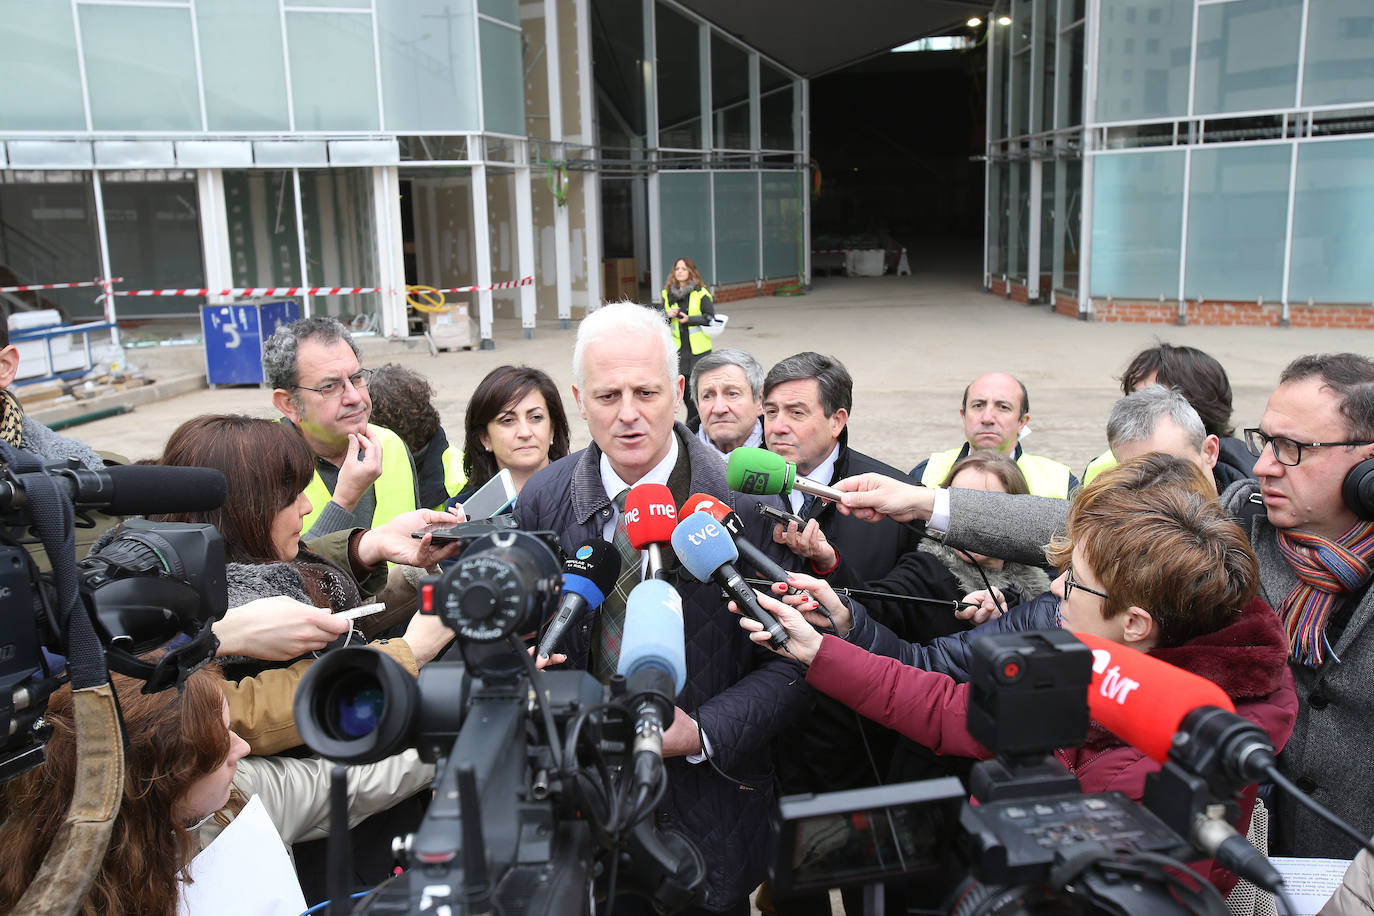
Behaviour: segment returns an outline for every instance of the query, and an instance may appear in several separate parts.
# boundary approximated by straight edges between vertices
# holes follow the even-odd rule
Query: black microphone
[[[100,510],[112,515],[152,515],[207,511],[222,507],[227,496],[227,482],[222,472],[212,468],[151,465],[118,465],[99,470],[62,464],[45,465],[44,472],[53,479],[78,509]],[[0,513],[25,505],[27,500],[21,480],[11,479],[0,480]]]
[[[573,619],[585,609],[601,606],[607,592],[614,587],[621,570],[619,555],[612,545],[600,538],[593,538],[582,544],[564,561],[563,592],[557,612],[539,644],[538,655],[546,659],[552,654],[560,638]]]

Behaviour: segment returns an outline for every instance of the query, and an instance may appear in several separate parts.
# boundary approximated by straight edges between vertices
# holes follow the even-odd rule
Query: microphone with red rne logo
[[[633,487],[626,496],[624,515],[627,536],[633,548],[648,553],[648,566],[645,578],[665,579],[661,545],[671,544],[672,533],[677,524],[678,514],[670,489],[664,484],[645,483]]]

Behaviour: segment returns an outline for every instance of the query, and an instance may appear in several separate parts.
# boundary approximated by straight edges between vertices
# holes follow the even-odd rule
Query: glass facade
[[[1374,248],[1374,117],[1374,7],[1362,0],[1001,0],[988,27],[988,152],[985,281],[1025,285],[1029,301],[1045,301],[1053,291],[1076,295],[1080,313],[1091,312],[1093,299],[1199,300],[1257,302],[1369,303],[1374,276],[1368,252]]]

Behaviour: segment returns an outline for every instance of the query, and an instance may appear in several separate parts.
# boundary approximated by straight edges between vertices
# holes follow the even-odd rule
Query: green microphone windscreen
[[[795,467],[781,456],[762,448],[750,447],[740,447],[731,452],[728,459],[727,476],[728,485],[734,491],[752,495],[786,494],[791,491],[795,475]]]

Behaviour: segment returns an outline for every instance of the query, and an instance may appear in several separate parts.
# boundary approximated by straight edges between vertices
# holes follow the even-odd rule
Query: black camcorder
[[[42,764],[50,727],[42,723],[48,697],[67,680],[67,668],[83,657],[97,656],[100,665],[145,681],[149,693],[170,686],[213,656],[217,644],[209,627],[227,611],[225,548],[219,533],[211,525],[126,521],[107,545],[78,564],[75,555],[73,527],[93,525],[86,511],[112,509],[128,513],[169,511],[184,494],[176,488],[188,469],[141,467],[90,471],[70,461],[43,465],[37,457],[0,442],[0,636],[0,754],[0,782]],[[195,483],[204,484],[208,474],[218,478],[218,493],[211,485],[188,497],[188,508],[200,508],[225,497],[222,474],[194,468]],[[138,655],[174,643],[156,665],[138,659]],[[40,571],[39,549],[52,572]],[[80,625],[75,636],[76,617],[89,622],[90,632]],[[139,509],[145,492],[151,504]]]
[[[336,649],[311,666],[297,690],[294,711],[299,732],[312,750],[339,763],[372,763],[409,746],[437,765],[433,800],[415,832],[395,843],[410,870],[380,886],[358,906],[368,913],[471,912],[590,913],[596,900],[627,891],[648,898],[659,912],[669,913],[691,904],[705,873],[700,854],[684,836],[655,824],[656,794],[648,805],[626,806],[633,710],[626,701],[624,679],[618,676],[606,687],[582,670],[537,670],[520,637],[535,632],[556,610],[561,580],[556,538],[549,532],[521,532],[495,520],[463,525],[464,550],[438,575],[420,581],[421,611],[438,614],[458,635],[456,650],[462,661],[432,661],[414,679],[391,658],[368,648]]]

